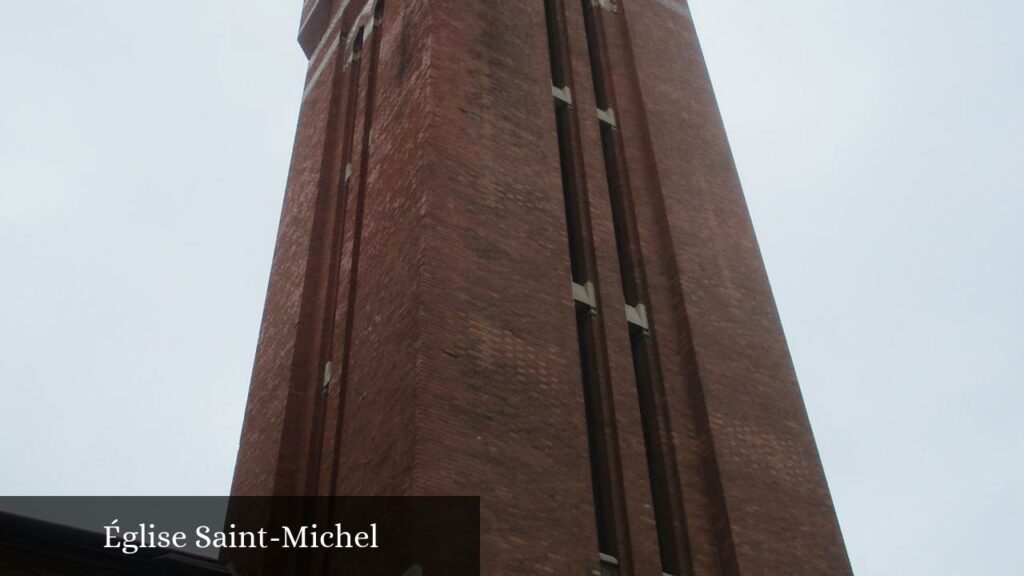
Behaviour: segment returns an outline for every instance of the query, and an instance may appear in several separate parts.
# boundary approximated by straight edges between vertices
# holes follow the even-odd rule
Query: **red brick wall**
[[[239,494],[481,494],[485,574],[574,574],[598,564],[584,409],[542,0],[388,0],[378,29],[367,36],[358,65],[347,64],[356,30],[372,22],[372,6],[356,0],[336,3],[323,41],[313,50],[233,489]],[[646,284],[646,294],[683,503],[677,510],[692,558],[683,567],[695,574],[849,574],[850,568],[754,234],[694,31],[684,5],[668,0],[616,0],[600,12]],[[580,0],[563,0],[597,272],[597,287],[615,426],[627,524],[621,574],[658,574],[661,570],[639,408]],[[324,359],[332,363],[329,395],[320,398]],[[352,178],[343,193],[343,158],[351,156]],[[356,84],[351,127],[344,119]]]

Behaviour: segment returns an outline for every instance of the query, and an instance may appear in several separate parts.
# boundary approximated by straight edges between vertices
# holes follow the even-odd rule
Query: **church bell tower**
[[[852,573],[763,263],[686,1],[682,0],[306,0],[298,39],[309,65],[233,486],[235,495],[480,495],[482,571],[488,576],[599,573],[626,576],[840,576]]]

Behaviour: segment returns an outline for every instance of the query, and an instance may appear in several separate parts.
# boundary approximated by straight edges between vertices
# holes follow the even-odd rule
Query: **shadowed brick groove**
[[[234,494],[481,495],[482,569],[487,575],[564,574],[735,576],[852,574],[846,552],[740,185],[686,3],[664,0],[306,0],[298,37],[309,66],[235,474]]]

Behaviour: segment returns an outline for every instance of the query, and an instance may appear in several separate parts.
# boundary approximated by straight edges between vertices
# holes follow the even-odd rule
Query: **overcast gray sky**
[[[1013,0],[938,1],[692,0],[692,5],[855,569],[860,576],[1024,573],[1019,519],[1024,515],[1024,227],[1020,224],[1024,203],[1024,2]],[[223,494],[229,486],[302,87],[305,61],[294,41],[299,1],[276,0],[0,0],[0,494]]]

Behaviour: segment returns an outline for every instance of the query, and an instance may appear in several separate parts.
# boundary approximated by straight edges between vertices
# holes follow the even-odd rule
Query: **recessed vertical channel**
[[[377,72],[380,54],[384,0],[379,0],[375,6],[371,25],[358,31],[354,45],[354,58],[368,57],[366,85],[363,104],[363,116],[362,131],[359,145],[361,150],[354,188],[355,199],[349,280],[339,378],[339,400],[337,408],[335,446],[331,476],[330,495],[335,495],[339,471],[342,428],[350,368],[352,344],[355,322],[360,258],[371,143],[376,97]],[[364,55],[364,43],[368,34],[370,43],[368,53]]]
[[[619,170],[619,161],[616,153],[614,127],[605,120],[600,120],[601,139],[607,186],[609,191],[621,279],[626,305],[637,305],[640,301],[639,289],[634,256],[632,251],[634,247],[628,232],[627,210],[623,200],[622,180]]]
[[[362,28],[352,42],[351,53],[346,48],[349,36],[343,32],[339,36],[337,53],[337,81],[343,88],[339,98],[342,108],[339,129],[339,152],[333,180],[335,199],[333,206],[330,256],[320,349],[321,379],[318,383],[318,403],[311,442],[313,455],[307,477],[306,494],[321,496],[333,490],[331,474],[326,471],[336,465],[335,451],[337,444],[333,441],[341,424],[339,411],[336,407],[342,394],[337,385],[339,380],[337,319],[344,295],[352,281],[346,282],[342,270],[347,253],[345,243],[351,188],[351,164],[354,152],[356,125],[361,84],[361,72]],[[322,554],[315,554],[304,560],[307,564],[303,570],[313,574],[320,571],[325,558]],[[307,511],[311,516],[308,523],[325,523],[331,513],[311,505]]]
[[[597,314],[597,293],[594,280],[592,239],[590,235],[581,157],[578,147],[578,127],[573,102],[566,33],[563,28],[563,0],[544,0],[548,40],[555,125],[557,133],[560,173],[565,212],[573,296],[576,308],[576,328],[584,405],[599,556],[602,572],[608,575],[629,574],[628,564],[622,557],[626,552],[625,529],[619,527],[624,517],[624,506],[621,502],[621,490],[616,483],[620,477],[614,429],[614,410],[600,370],[605,358],[603,333]]]
[[[668,474],[665,458],[660,456],[665,452],[661,436],[655,432],[657,425],[654,408],[657,402],[653,392],[652,369],[649,356],[650,334],[647,330],[632,327],[630,340],[633,357],[634,370],[641,409],[645,448],[648,455],[647,462],[663,574],[680,574],[679,569],[680,565],[672,518],[672,501],[668,486],[671,480]]]
[[[347,250],[345,239],[350,218],[348,212],[352,189],[351,174],[351,164],[354,154],[356,126],[361,85],[361,59],[363,31],[360,27],[353,40],[350,57],[345,65],[349,79],[346,100],[344,143],[338,187],[341,198],[342,222],[339,234],[338,264],[335,291],[331,296],[333,305],[326,319],[330,324],[330,339],[327,349],[328,361],[325,367],[323,393],[328,401],[324,402],[324,429],[319,440],[321,451],[329,450],[328,458],[321,457],[321,462],[326,460],[327,468],[322,462],[318,474],[321,485],[318,494],[333,494],[337,463],[338,434],[342,426],[342,411],[340,406],[343,402],[344,391],[339,389],[344,358],[344,353],[338,355],[338,344],[344,350],[346,344],[344,331],[340,344],[337,340],[337,318],[352,288],[352,275],[350,270],[344,283],[340,277],[340,272],[346,257],[351,257],[351,251]],[[345,58],[340,52],[338,58]]]
[[[557,0],[545,0],[544,3],[548,41],[550,66],[551,70],[552,85],[559,88],[567,87],[566,78],[566,63],[559,17],[560,7]]]
[[[331,103],[331,117],[338,117],[332,124],[337,127],[332,135],[333,144],[328,147],[338,156],[327,160],[333,163],[332,176],[327,181],[332,188],[330,201],[327,206],[330,226],[326,233],[329,247],[320,337],[317,378],[315,396],[314,423],[310,440],[310,457],[306,477],[306,493],[319,494],[323,445],[323,439],[330,383],[332,379],[332,358],[335,348],[335,322],[341,285],[340,270],[343,253],[343,240],[345,233],[345,215],[348,198],[348,165],[351,160],[357,96],[359,87],[359,76],[357,67],[349,66],[343,54],[347,36],[340,33],[338,40],[335,87]]]
[[[691,573],[674,452],[655,346],[646,304],[645,283],[639,239],[634,225],[629,183],[621,147],[622,143],[618,128],[607,51],[604,41],[599,2],[592,0],[581,0],[591,68],[606,178],[612,214],[619,265],[637,389],[662,571],[666,575],[683,576]]]
[[[337,383],[331,417],[333,426],[327,427],[322,442],[332,447],[328,466],[321,469],[326,487],[320,492],[334,497],[338,484],[346,394],[348,383],[354,327],[360,256],[370,151],[375,105],[377,77],[381,45],[381,28],[385,0],[379,0],[375,7],[371,23],[358,29],[353,40],[349,74],[352,79],[345,139],[347,143],[343,167],[344,172],[342,186],[346,198],[345,205],[350,206],[352,213],[344,220],[352,225],[352,238],[347,250],[349,261],[347,280],[343,298],[339,298],[335,313],[341,320],[342,336],[333,347],[340,347],[338,371],[328,381]],[[318,564],[308,573],[330,574],[330,550],[325,550],[317,558]],[[326,518],[321,523],[327,526],[335,517],[335,504],[332,498],[326,508]],[[356,120],[362,110],[362,128],[358,143],[356,141]],[[365,82],[365,89],[361,90],[361,78],[364,58],[368,58]],[[358,145],[358,168],[353,168],[352,163]],[[368,39],[369,46],[363,46]]]
[[[588,281],[588,275],[578,194],[576,188],[576,183],[571,130],[571,111],[569,105],[561,101],[556,101],[555,112],[559,146],[559,155],[562,178],[562,186],[566,217],[572,280],[581,285],[585,285]]]
[[[605,426],[600,388],[598,384],[598,352],[596,338],[596,314],[593,308],[584,304],[577,304],[577,331],[589,449],[592,485],[600,558],[602,563],[617,569],[619,553],[618,531],[616,527],[615,508],[611,485],[612,470],[607,455],[607,444],[604,435]]]

